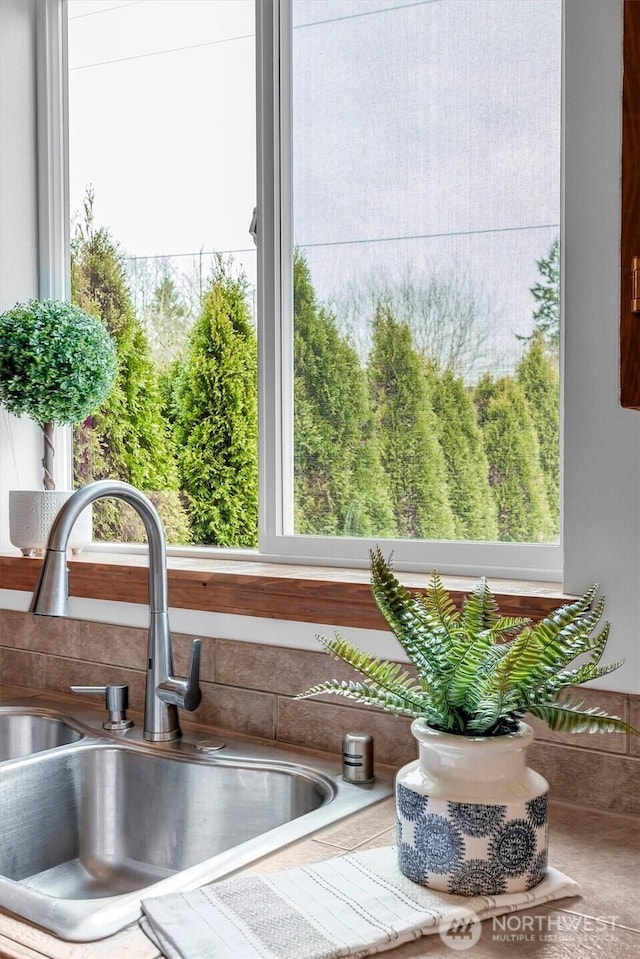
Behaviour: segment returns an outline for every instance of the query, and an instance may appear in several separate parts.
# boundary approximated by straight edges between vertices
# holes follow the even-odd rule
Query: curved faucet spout
[[[187,679],[173,677],[172,647],[168,616],[166,554],[166,542],[161,520],[151,501],[135,487],[120,481],[102,480],[76,490],[60,509],[51,530],[47,548],[29,609],[36,615],[67,616],[68,581],[67,548],[72,528],[78,516],[88,505],[101,498],[117,498],[131,505],[140,516],[146,529],[149,548],[149,594],[150,620],[148,642],[144,735],[148,741],[165,741],[178,738],[180,733],[176,706],[194,711],[200,701],[199,676],[200,640],[194,641]]]
[[[162,522],[154,506],[146,496],[130,484],[113,480],[104,480],[91,483],[75,491],[59,511],[51,529],[41,576],[34,593],[30,610],[36,614],[66,616],[67,589],[61,594],[63,567],[66,575],[66,555],[70,534],[76,520],[86,507],[100,498],[115,498],[126,502],[133,507],[142,519],[147,535],[149,550],[149,592],[151,613],[167,613],[166,545]],[[49,563],[55,570],[55,577],[45,576]],[[62,554],[47,561],[48,553]],[[50,588],[48,581],[53,578]]]

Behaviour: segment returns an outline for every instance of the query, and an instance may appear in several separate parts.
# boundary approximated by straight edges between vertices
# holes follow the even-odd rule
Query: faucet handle
[[[178,706],[188,711],[194,711],[201,702],[201,691],[199,686],[200,658],[202,641],[196,638],[192,644],[186,679],[181,679],[171,676],[167,677],[156,689],[156,695],[164,702]]]
[[[126,713],[128,706],[128,684],[108,684],[104,686],[87,686],[71,685],[70,689],[72,693],[86,695],[105,695],[105,707],[109,713],[109,719],[102,724],[104,729],[113,730],[123,730],[133,726],[133,721],[127,718]]]
[[[192,644],[186,680],[186,687],[182,704],[184,709],[188,711],[192,711],[196,709],[200,703],[201,699],[201,691],[199,686],[200,664],[202,640],[195,639]]]

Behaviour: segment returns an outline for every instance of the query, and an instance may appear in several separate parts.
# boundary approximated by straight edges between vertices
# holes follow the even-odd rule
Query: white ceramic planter
[[[396,801],[398,824],[398,852],[400,869],[409,878],[432,889],[469,896],[518,892],[533,888],[546,874],[548,852],[547,825],[547,782],[542,776],[527,767],[525,753],[533,738],[532,728],[523,722],[516,733],[495,737],[469,737],[440,732],[429,727],[421,720],[414,720],[411,729],[419,744],[419,759],[403,767],[396,777]]]
[[[46,547],[51,526],[60,508],[74,491],[55,490],[16,491],[9,491],[10,539],[11,543],[22,551],[25,556],[36,555],[42,552]],[[74,524],[70,537],[69,546],[74,553],[78,553],[92,541],[92,516],[91,507],[83,511]]]

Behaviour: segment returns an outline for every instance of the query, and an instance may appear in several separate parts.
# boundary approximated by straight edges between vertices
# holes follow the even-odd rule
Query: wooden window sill
[[[249,561],[203,560],[169,557],[168,590],[170,607],[342,626],[382,629],[387,628],[371,595],[368,570],[273,564]],[[92,553],[70,559],[70,595],[85,598],[146,604],[148,600],[147,556]],[[537,620],[572,598],[561,592],[557,584],[491,579],[490,586],[504,615],[525,615]],[[3,554],[0,558],[0,588],[32,592],[41,560]],[[472,578],[442,577],[454,600],[459,599],[476,583]],[[426,586],[429,576],[402,572],[398,577],[410,588],[420,589]]]

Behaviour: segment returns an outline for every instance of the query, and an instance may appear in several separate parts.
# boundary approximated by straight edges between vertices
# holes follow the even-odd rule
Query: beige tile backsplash
[[[416,758],[416,745],[409,731],[410,721],[334,697],[295,701],[293,697],[324,678],[354,679],[354,671],[324,653],[205,638],[202,650],[201,670],[202,704],[188,719],[203,725],[230,729],[239,733],[339,753],[343,732],[360,730],[373,734],[377,761],[397,766]],[[67,619],[37,618],[26,613],[0,610],[0,681],[42,691],[67,692],[71,684],[100,685],[109,682],[129,683],[131,710],[143,710],[146,630]],[[530,751],[530,763],[549,780],[553,797],[580,805],[640,816],[640,739],[622,734],[554,734],[542,723],[528,716],[537,738]],[[587,706],[596,705],[640,727],[640,696],[582,688],[578,693]],[[193,637],[174,634],[175,671],[184,676]]]
[[[3,683],[20,685],[37,688],[46,688],[46,656],[40,654],[18,649],[0,647],[0,678]]]
[[[278,696],[278,739],[294,744],[334,752],[341,750],[342,737],[345,732],[363,732],[373,735],[376,760],[396,767],[417,758],[417,745],[410,731],[410,720],[403,717],[395,717],[380,710],[364,709],[356,704],[344,705],[349,700],[337,700],[333,696],[331,701],[309,700],[296,700]]]
[[[249,736],[272,740],[276,738],[276,697],[269,693],[202,682],[201,686],[202,692],[202,701],[198,709],[187,718],[206,726],[213,726],[236,731]]]
[[[629,723],[637,729],[640,729],[640,696],[632,696],[630,699],[630,716]],[[633,756],[640,757],[640,737],[630,737],[630,754]]]

